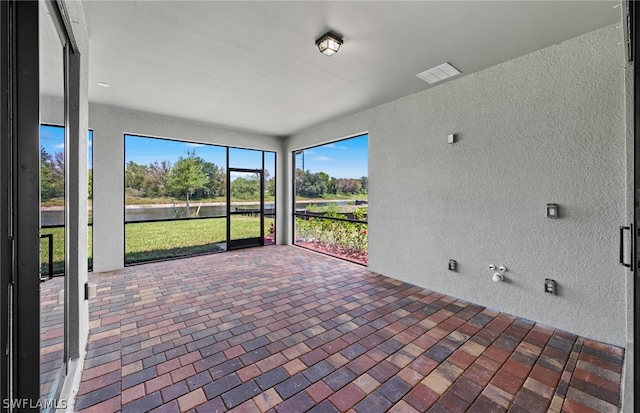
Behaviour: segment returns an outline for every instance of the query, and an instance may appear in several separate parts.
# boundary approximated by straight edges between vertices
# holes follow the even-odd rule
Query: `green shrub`
[[[342,247],[352,252],[364,251],[368,250],[367,224],[354,222],[338,221],[316,217],[308,217],[308,219],[296,218],[296,238],[308,242],[316,241]],[[330,212],[324,215],[331,218],[346,218],[345,215],[333,212]]]

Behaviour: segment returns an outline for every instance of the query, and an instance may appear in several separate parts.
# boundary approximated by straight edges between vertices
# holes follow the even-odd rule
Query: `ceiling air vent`
[[[418,77],[431,84],[441,81],[459,74],[462,73],[448,63],[443,63],[443,64],[427,70],[416,75]]]

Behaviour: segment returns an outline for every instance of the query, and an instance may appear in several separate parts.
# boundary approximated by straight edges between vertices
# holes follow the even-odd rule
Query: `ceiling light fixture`
[[[98,82],[97,84],[102,87],[108,88],[109,86],[110,88],[110,84],[103,82]]]
[[[330,56],[338,52],[338,50],[344,41],[337,35],[331,32],[328,32],[316,40],[316,46],[319,48],[320,52],[328,56]]]

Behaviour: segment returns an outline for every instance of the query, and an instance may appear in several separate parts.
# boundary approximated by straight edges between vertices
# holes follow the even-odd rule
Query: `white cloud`
[[[326,161],[330,162],[334,160],[333,159],[323,156],[317,156],[312,158],[313,161]]]
[[[54,146],[54,148],[59,149],[64,149],[64,143],[60,143],[62,144],[58,144]]]
[[[204,144],[192,143],[188,142],[187,141],[186,146],[191,147],[201,147],[205,146]]]
[[[342,149],[340,150],[348,149],[348,147],[347,146],[337,145],[334,143],[332,143],[325,146],[326,148],[337,149]]]

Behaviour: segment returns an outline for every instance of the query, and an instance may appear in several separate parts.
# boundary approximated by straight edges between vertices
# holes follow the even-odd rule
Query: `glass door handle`
[[[619,253],[620,251],[619,263],[627,268],[631,268],[632,266],[633,259],[630,260],[630,263],[624,263],[624,231],[630,231],[630,241],[629,248],[631,259],[633,256],[633,241],[634,233],[633,235],[632,225],[628,226],[620,226],[619,231]]]

